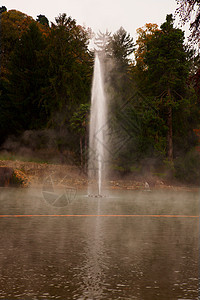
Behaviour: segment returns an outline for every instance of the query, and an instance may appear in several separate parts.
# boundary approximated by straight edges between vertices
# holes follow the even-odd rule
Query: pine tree
[[[15,116],[19,121],[20,126],[22,130],[37,128],[41,126],[45,119],[43,113],[44,115],[44,110],[40,106],[40,90],[43,85],[45,78],[43,73],[42,75],[42,67],[40,63],[39,56],[40,52],[45,48],[45,42],[36,22],[34,20],[29,27],[28,31],[23,34],[21,38],[18,42],[15,48],[13,53],[9,70],[10,74],[9,79],[9,97],[12,104],[15,112]]]
[[[167,15],[166,20],[161,26],[161,31],[157,31],[147,43],[147,50],[144,61],[147,66],[147,70],[145,72],[145,88],[148,95],[154,98],[154,105],[159,112],[159,116],[164,120],[167,128],[167,157],[171,162],[173,159],[173,138],[174,134],[173,125],[176,113],[183,106],[187,104],[186,96],[188,91],[188,87],[186,82],[189,74],[188,54],[184,46],[184,34],[182,30],[175,28],[173,24],[174,22],[172,15]]]

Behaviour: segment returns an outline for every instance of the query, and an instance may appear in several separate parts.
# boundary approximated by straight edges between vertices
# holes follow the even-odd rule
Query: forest
[[[186,44],[183,30],[174,26],[174,16],[168,14],[160,27],[153,23],[147,23],[141,28],[137,29],[137,37],[135,41],[127,31],[122,27],[114,33],[108,32],[104,33],[99,32],[94,40],[99,52],[103,52],[104,56],[107,92],[111,101],[112,118],[118,120],[118,127],[124,127],[130,138],[126,140],[126,146],[121,148],[112,158],[111,164],[112,170],[118,172],[121,176],[129,174],[142,174],[148,171],[167,178],[173,178],[182,182],[197,184],[200,179],[200,62],[198,51],[198,41],[199,11],[197,10],[196,19],[191,24],[191,36]],[[50,23],[45,15],[38,15],[36,20],[20,11],[8,10],[3,5],[0,9],[0,78],[0,160],[3,154],[14,154],[30,150],[29,155],[42,151],[46,153],[58,153],[62,163],[78,164],[84,171],[87,165],[88,125],[89,119],[92,78],[94,61],[94,47],[91,47],[91,40],[95,38],[92,30],[77,24],[76,20],[64,13],[55,18],[55,22]],[[188,6],[185,0],[181,0],[177,12],[183,23],[190,22],[190,18],[195,4],[200,6],[195,0]],[[123,107],[123,113],[117,114]]]

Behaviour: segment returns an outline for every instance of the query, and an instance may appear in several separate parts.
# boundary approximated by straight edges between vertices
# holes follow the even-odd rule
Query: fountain
[[[107,149],[108,141],[106,136],[107,128],[107,102],[106,95],[104,87],[104,67],[103,69],[104,54],[96,51],[95,58],[94,70],[93,75],[92,92],[91,99],[90,122],[89,131],[89,153],[88,172],[89,180],[88,195],[98,197],[102,197],[103,187],[105,181],[106,175],[106,164],[108,157],[108,153]]]

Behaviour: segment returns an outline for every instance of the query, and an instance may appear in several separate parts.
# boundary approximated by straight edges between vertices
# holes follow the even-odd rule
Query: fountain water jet
[[[97,197],[102,197],[103,182],[105,181],[106,175],[106,162],[108,157],[108,153],[107,148],[108,143],[106,135],[107,129],[107,104],[105,90],[104,85],[103,53],[100,54],[96,51],[95,58],[95,62],[94,67],[92,88],[91,103],[90,117],[89,136],[89,155],[88,170],[89,182],[88,195],[94,195]]]

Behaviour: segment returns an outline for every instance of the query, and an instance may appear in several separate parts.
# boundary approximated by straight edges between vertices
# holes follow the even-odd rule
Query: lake
[[[198,191],[153,191],[149,192],[141,191],[113,191],[109,198],[87,198],[84,192],[79,192],[62,207],[52,206],[39,189],[19,189],[1,188],[0,193],[0,299],[18,299],[22,300],[51,299],[94,299],[167,300],[198,299],[199,291],[199,208],[200,196]]]

